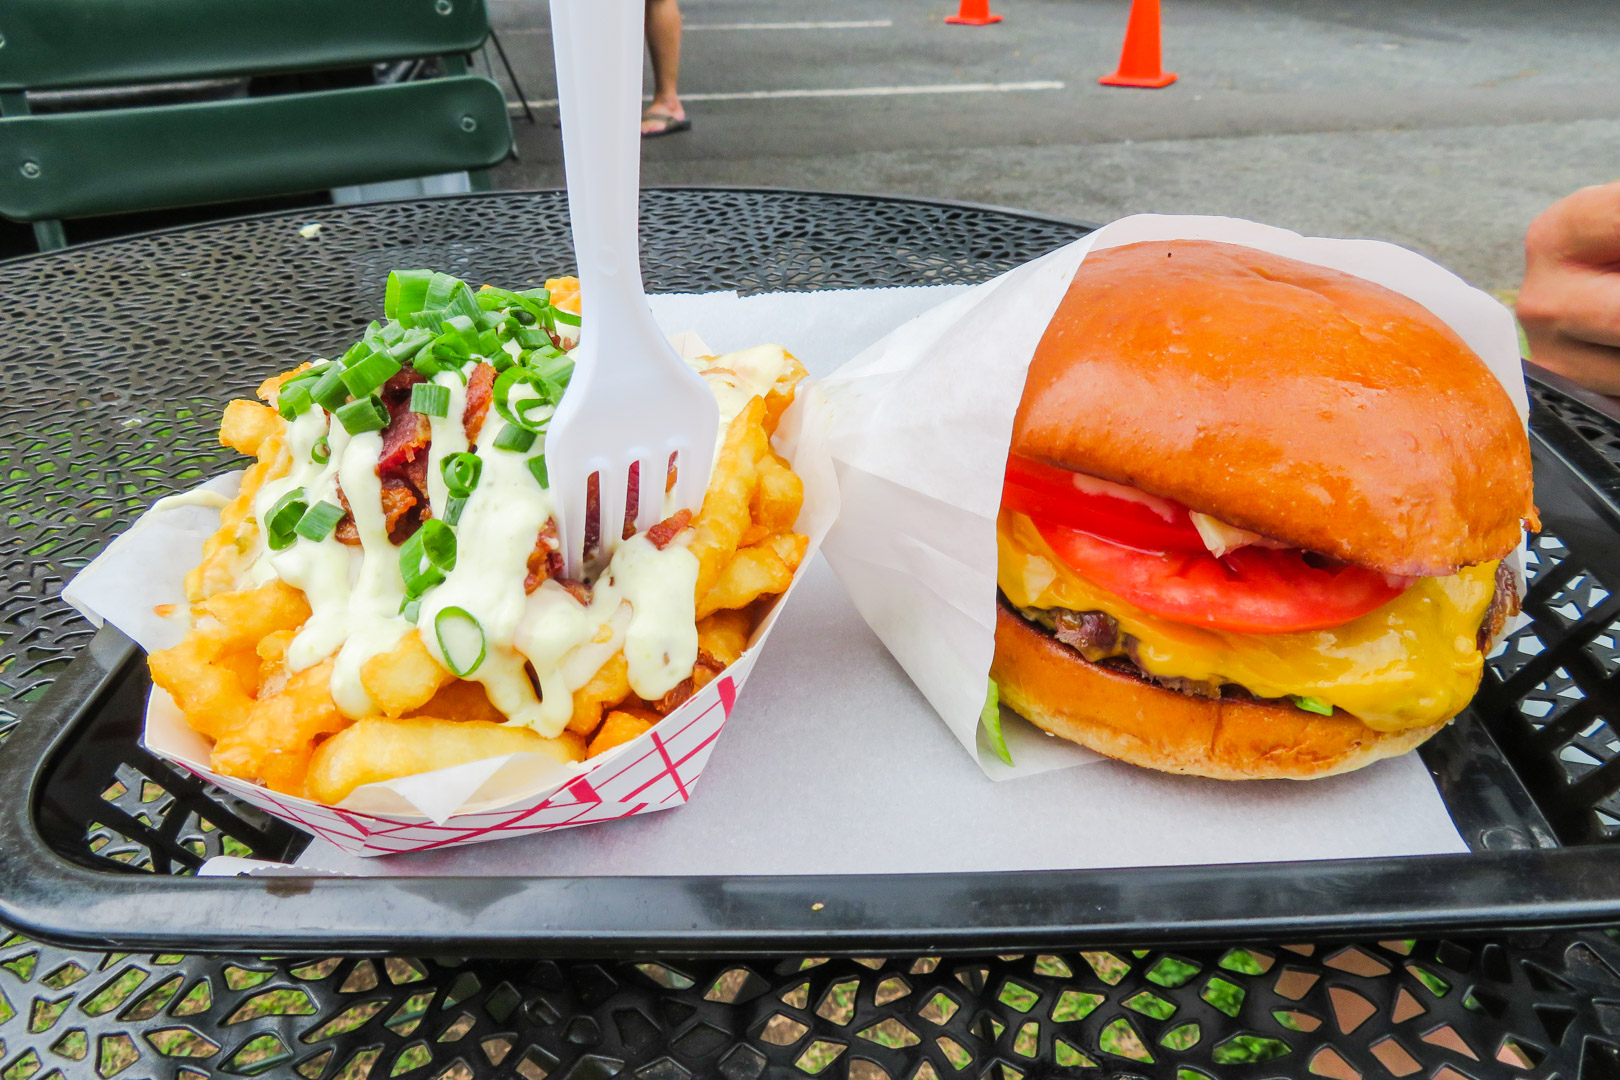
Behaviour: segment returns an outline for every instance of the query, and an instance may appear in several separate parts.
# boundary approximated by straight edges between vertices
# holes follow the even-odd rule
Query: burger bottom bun
[[[1341,710],[1327,717],[1272,700],[1199,698],[1166,689],[1115,668],[1092,663],[999,604],[995,655],[991,671],[1002,701],[1041,729],[1115,759],[1161,771],[1229,780],[1282,778],[1309,779],[1347,772],[1414,749],[1447,723],[1388,734],[1373,730]]]

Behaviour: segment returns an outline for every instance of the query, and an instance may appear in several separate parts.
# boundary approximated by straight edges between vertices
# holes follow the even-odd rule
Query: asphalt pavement
[[[1160,91],[1098,86],[1118,60],[1127,0],[992,0],[1004,22],[985,28],[946,25],[955,0],[681,0],[685,19],[681,88],[694,129],[644,144],[643,183],[768,185],[925,195],[993,203],[1099,222],[1140,211],[1234,214],[1319,234],[1387,238],[1432,255],[1483,287],[1508,290],[1519,281],[1523,229],[1540,209],[1578,186],[1620,178],[1620,19],[1611,0],[1163,0],[1165,66],[1181,78]],[[493,20],[537,120],[515,116],[520,159],[496,170],[499,187],[548,187],[563,181],[545,0],[489,0]],[[488,58],[515,102],[517,95],[491,50]]]

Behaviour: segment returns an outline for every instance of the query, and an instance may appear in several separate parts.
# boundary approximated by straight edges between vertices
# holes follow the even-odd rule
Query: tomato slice
[[[1379,572],[1344,564],[1317,565],[1298,549],[1239,548],[1218,559],[1206,551],[1145,552],[1105,540],[1062,522],[1030,515],[1039,532],[1056,555],[1083,577],[1145,611],[1177,622],[1244,633],[1277,633],[1323,629],[1342,625],[1379,607],[1403,592],[1409,583],[1393,583]]]
[[[1014,455],[1008,459],[1002,505],[1031,517],[1058,523],[1137,550],[1152,552],[1178,551],[1199,552],[1207,550],[1186,509],[1178,504],[1111,483]]]

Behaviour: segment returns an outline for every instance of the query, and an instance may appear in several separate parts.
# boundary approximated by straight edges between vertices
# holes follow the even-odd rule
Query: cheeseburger
[[[1355,276],[1237,245],[1165,240],[1094,252],[1084,260],[1035,352],[1015,422],[998,531],[999,606],[993,676],[1003,702],[1044,730],[1118,759],[1157,769],[1227,779],[1317,777],[1348,771],[1416,747],[1462,710],[1478,688],[1485,653],[1518,605],[1519,586],[1507,561],[1526,527],[1536,529],[1528,440],[1510,397],[1482,360],[1442,320],[1411,299]]]

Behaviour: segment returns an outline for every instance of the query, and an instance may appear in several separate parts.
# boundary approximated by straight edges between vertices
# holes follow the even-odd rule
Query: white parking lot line
[[[685,23],[682,28],[683,32],[700,31],[766,31],[789,30],[843,30],[892,28],[893,19],[862,20],[796,21],[770,22],[694,23]],[[549,29],[544,27],[516,27],[512,28],[496,28],[504,35],[550,34]]]
[[[874,97],[1039,91],[1064,89],[1066,83],[1055,80],[988,83],[968,83],[840,88],[810,88],[706,93],[698,92],[680,94],[682,101],[728,101],[806,98]],[[528,101],[529,108],[548,108],[557,105],[555,98]],[[508,102],[508,109],[521,110],[524,103]]]

